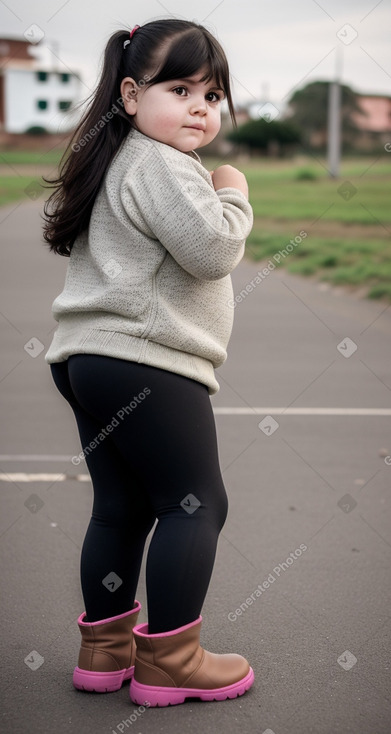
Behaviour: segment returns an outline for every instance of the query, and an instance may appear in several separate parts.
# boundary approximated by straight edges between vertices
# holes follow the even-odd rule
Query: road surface
[[[202,644],[213,652],[238,652],[248,657],[256,673],[254,686],[243,698],[217,703],[190,702],[173,708],[139,711],[129,700],[127,686],[109,695],[83,694],[72,689],[72,673],[80,646],[76,619],[83,609],[78,572],[80,549],[90,513],[92,492],[85,464],[75,465],[70,459],[81,451],[72,413],[55,388],[44,358],[55,325],[50,312],[52,301],[62,288],[67,260],[50,254],[41,242],[40,200],[12,204],[0,210],[3,255],[0,313],[2,344],[0,387],[2,408],[0,549],[2,560],[3,733],[10,734],[108,734],[131,731],[143,734],[181,734],[197,732],[235,734],[388,734],[391,727],[389,664],[391,525],[390,521],[391,449],[391,308],[278,270],[262,277],[263,264],[243,261],[234,273],[235,323],[226,364],[216,373],[222,389],[212,400],[216,418],[221,463],[230,503],[229,516],[221,534],[215,568],[203,612]],[[145,607],[145,586],[142,572],[138,597]]]

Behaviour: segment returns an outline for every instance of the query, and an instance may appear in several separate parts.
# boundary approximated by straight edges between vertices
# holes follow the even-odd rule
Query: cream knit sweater
[[[52,311],[58,325],[45,359],[49,363],[65,361],[70,355],[84,353],[104,355],[147,364],[183,375],[207,385],[210,395],[220,388],[213,371],[226,360],[226,349],[231,333],[233,320],[231,272],[243,257],[245,240],[252,227],[252,209],[245,196],[236,188],[225,188],[215,192],[210,175],[195,152],[186,154],[132,130],[125,139],[108,169],[94,205],[88,230],[77,237],[71,252],[63,291],[54,301]]]

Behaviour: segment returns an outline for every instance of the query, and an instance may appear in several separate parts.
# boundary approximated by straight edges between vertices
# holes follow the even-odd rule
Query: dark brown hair
[[[135,31],[130,43],[124,47],[124,42],[129,39],[129,31],[117,31],[110,37],[105,50],[102,72],[96,89],[87,100],[88,107],[74,132],[60,163],[59,176],[52,180],[44,179],[54,191],[45,203],[43,236],[51,251],[64,256],[69,256],[76,237],[88,227],[93,205],[108,166],[132,127],[132,117],[125,112],[119,88],[124,77],[131,76],[140,86],[156,84],[173,79],[190,77],[206,67],[207,73],[203,81],[215,80],[218,86],[224,90],[232,120],[235,125],[235,116],[230,87],[229,69],[225,54],[219,43],[207,29],[193,22],[169,19],[149,22]],[[155,76],[147,76],[155,71]]]

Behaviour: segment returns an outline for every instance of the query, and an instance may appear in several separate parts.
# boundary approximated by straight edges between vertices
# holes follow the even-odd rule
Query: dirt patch
[[[303,230],[314,236],[325,238],[372,239],[389,240],[391,232],[391,226],[383,225],[379,225],[353,224],[329,220],[318,220],[314,225],[313,220],[293,220],[258,217],[254,219],[254,225],[259,231],[268,232],[279,233],[287,236],[287,240],[297,235],[299,231]]]
[[[0,177],[22,176],[27,177],[38,178],[42,176],[46,176],[53,177],[57,173],[58,167],[54,165],[48,166],[44,166],[37,164],[27,164],[23,165],[13,164],[0,164]]]
[[[2,132],[0,132],[0,149],[9,151],[13,150],[17,151],[22,150],[45,153],[50,150],[56,147],[65,148],[70,138],[70,134],[64,135],[49,134],[41,135],[13,134]]]

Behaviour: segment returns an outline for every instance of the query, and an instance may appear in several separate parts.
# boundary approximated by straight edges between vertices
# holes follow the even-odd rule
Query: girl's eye
[[[216,92],[209,92],[206,96],[207,101],[213,102],[217,102],[221,100],[221,96]]]
[[[182,86],[179,86],[173,89],[174,94],[175,93],[179,96],[185,96],[187,92],[187,91],[186,87]]]

